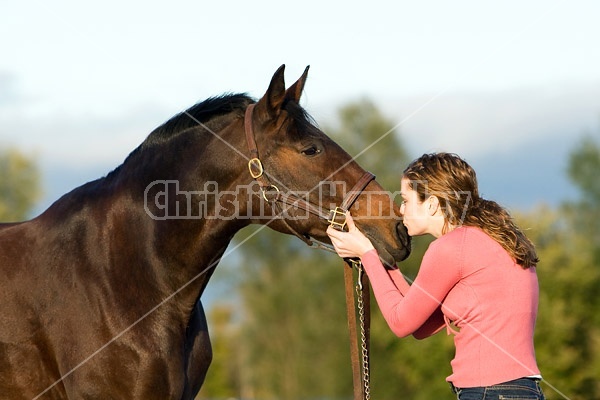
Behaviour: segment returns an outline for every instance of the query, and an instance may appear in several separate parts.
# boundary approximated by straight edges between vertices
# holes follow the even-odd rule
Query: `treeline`
[[[237,243],[244,241],[232,258],[223,260],[213,279],[229,288],[209,310],[209,323],[214,350],[214,360],[198,399],[352,399],[352,389],[341,261],[336,255],[310,249],[296,239],[256,226],[238,233]],[[540,303],[535,340],[538,361],[544,378],[543,387],[548,399],[583,399],[600,398],[600,303],[600,180],[600,140],[590,135],[572,150],[566,172],[579,192],[578,199],[554,208],[542,205],[533,210],[513,215],[536,245],[541,261],[538,268],[540,284]],[[373,300],[371,393],[374,399],[402,399],[425,400],[452,397],[445,379],[450,373],[450,362],[454,354],[453,339],[442,332],[422,342],[412,338],[398,339],[389,331]],[[377,174],[384,187],[397,188],[400,173],[410,160],[391,122],[384,117],[371,102],[363,100],[340,109],[338,125],[323,129],[353,155],[379,140],[376,144],[357,158],[360,164]],[[409,259],[401,264],[402,271],[411,278],[416,275],[421,257],[430,241],[426,238],[416,238],[414,251]],[[390,132],[384,139],[379,138],[383,132]]]
[[[31,157],[14,148],[4,148],[0,147],[0,222],[10,222],[24,220],[28,215],[35,203],[39,198],[41,193],[40,184],[40,174],[36,163]]]

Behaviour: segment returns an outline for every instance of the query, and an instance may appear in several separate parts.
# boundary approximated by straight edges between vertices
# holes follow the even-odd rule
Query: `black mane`
[[[212,118],[230,113],[237,110],[244,110],[249,104],[255,101],[245,93],[228,93],[219,96],[211,97],[174,116],[150,133],[142,145],[142,147],[151,146],[155,144],[164,142],[177,133],[199,125],[199,123],[205,124]]]
[[[228,93],[217,96],[211,97],[190,107],[186,110],[174,116],[151,132],[144,141],[144,142],[135,149],[128,155],[123,164],[116,168],[105,177],[110,178],[118,174],[127,162],[147,149],[164,143],[174,137],[179,133],[191,128],[196,127],[201,123],[207,128],[216,131],[220,130],[213,121],[219,120],[221,124],[223,119],[214,117],[224,116],[237,110],[240,116],[245,108],[254,101],[251,97],[244,93]]]
[[[133,150],[126,159],[123,165],[136,156],[152,148],[166,143],[181,133],[191,128],[201,126],[213,132],[218,132],[235,117],[242,117],[244,111],[248,105],[256,101],[245,93],[228,93],[217,96],[211,97],[190,107],[186,110],[174,116],[151,132],[140,146]],[[286,110],[296,127],[295,132],[309,135],[314,132],[319,132],[316,123],[303,107],[292,101],[285,101],[282,108]],[[112,177],[123,168],[122,164],[106,176]]]

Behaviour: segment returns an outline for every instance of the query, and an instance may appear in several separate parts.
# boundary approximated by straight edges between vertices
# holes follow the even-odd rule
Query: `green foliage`
[[[593,250],[592,261],[595,265],[600,265],[600,223],[600,180],[600,134],[595,137],[590,135],[583,138],[577,147],[571,152],[568,167],[568,174],[580,193],[579,199],[565,204],[563,211],[576,228],[583,236]]]
[[[574,184],[578,187],[581,192],[583,202],[597,205],[600,204],[600,180],[598,176],[600,169],[600,144],[599,139],[590,135],[583,138],[576,148],[571,152],[568,167],[568,174]]]
[[[0,151],[0,222],[10,222],[24,220],[37,200],[39,199],[40,191],[39,173],[35,163],[30,159],[15,149]]]
[[[535,244],[541,261],[538,267],[538,273],[540,285],[540,301],[535,338],[537,359],[545,381],[548,386],[544,388],[548,399],[561,398],[561,393],[571,399],[600,398],[600,385],[597,378],[597,372],[600,368],[600,326],[597,314],[599,304],[598,295],[600,288],[600,266],[592,260],[593,249],[585,236],[561,213],[543,207],[520,218],[521,225],[530,227],[528,234]]]
[[[211,332],[211,344],[213,349],[213,353],[217,355],[211,363],[210,376],[205,382],[199,395],[203,398],[235,398],[241,391],[241,386],[239,373],[242,369],[240,367],[238,337],[238,333],[233,323],[234,310],[231,305],[220,303],[211,309],[208,318],[211,322],[210,330]]]
[[[347,394],[347,383],[350,375],[343,292],[342,263],[336,256],[309,249],[296,239],[265,230],[246,243],[246,260],[254,260],[242,272],[243,283],[240,287],[244,310],[240,336],[243,341],[246,370],[244,383],[254,398],[276,398],[295,399],[300,398],[337,397]]]
[[[597,221],[600,214],[600,201],[597,174],[600,169],[600,144],[587,136],[571,153],[568,166],[568,174],[581,192],[578,200],[570,201],[557,210],[542,207],[519,217],[520,226],[528,228],[527,233],[535,244],[541,261],[538,267],[540,286],[540,301],[535,340],[538,362],[544,378],[546,397],[550,399],[581,399],[600,398],[600,383],[596,372],[600,370],[600,297],[600,244]]]

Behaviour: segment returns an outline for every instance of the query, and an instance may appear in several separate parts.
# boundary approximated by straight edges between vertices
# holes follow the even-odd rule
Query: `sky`
[[[307,64],[311,67],[302,103],[321,125],[336,119],[336,110],[347,102],[366,97],[374,101],[397,126],[403,141],[413,155],[440,150],[456,152],[481,167],[480,182],[507,202],[526,206],[569,188],[562,173],[568,151],[583,132],[600,133],[600,3],[592,0],[548,1],[368,1],[229,1],[225,2],[175,1],[168,2],[108,0],[94,3],[68,0],[0,2],[0,146],[13,146],[34,156],[43,168],[45,192],[42,209],[61,194],[118,166],[149,132],[176,113],[205,98],[227,92],[246,92],[257,98],[263,94],[276,68],[285,63],[287,83],[295,82]],[[522,175],[522,171],[531,171],[518,182],[529,201],[506,195],[506,185],[517,184],[508,174]]]

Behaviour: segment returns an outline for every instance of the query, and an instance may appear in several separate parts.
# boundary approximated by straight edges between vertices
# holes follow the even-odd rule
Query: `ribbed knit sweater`
[[[538,282],[535,268],[525,269],[518,265],[498,243],[477,227],[459,227],[432,242],[424,255],[418,274],[412,285],[408,284],[399,270],[388,271],[384,269],[375,250],[365,253],[361,258],[372,285],[377,302],[391,330],[400,337],[412,334],[418,339],[427,337],[446,327],[448,334],[453,334],[456,350],[455,358],[451,362],[453,373],[446,380],[461,388],[493,385],[511,380],[540,374],[535,358],[533,336],[538,304]]]

